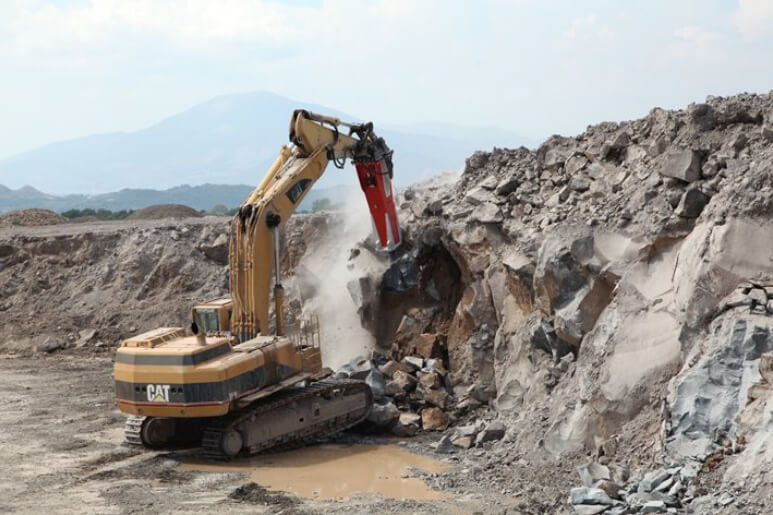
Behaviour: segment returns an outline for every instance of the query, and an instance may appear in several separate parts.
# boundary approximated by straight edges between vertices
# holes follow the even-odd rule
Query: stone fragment
[[[675,214],[681,217],[688,218],[697,218],[701,213],[703,209],[709,201],[711,199],[697,188],[690,188],[682,196],[678,205],[675,211]]]
[[[400,413],[397,407],[391,402],[384,404],[374,404],[367,418],[367,421],[377,428],[388,430],[396,423],[400,416]]]
[[[470,190],[465,194],[464,200],[468,203],[474,206],[478,206],[487,203],[494,203],[496,199],[492,192],[480,186],[476,186]]]
[[[457,447],[463,448],[464,449],[468,449],[472,447],[473,441],[471,437],[467,436],[463,436],[452,440],[452,444]]]
[[[652,471],[645,475],[645,476],[639,484],[638,491],[641,492],[651,492],[664,481],[670,478],[670,474],[665,469],[659,469],[658,470]]]
[[[366,384],[370,387],[374,397],[377,400],[383,399],[385,395],[385,375],[378,370],[374,368],[370,372],[365,379]]]
[[[614,504],[614,502],[602,489],[583,487],[573,488],[570,492],[569,503],[573,505],[601,505],[610,506]]]
[[[65,343],[61,340],[52,337],[48,337],[40,344],[36,348],[38,352],[52,353],[53,352],[65,348]]]
[[[620,495],[619,493],[621,489],[620,485],[611,481],[607,479],[601,479],[596,482],[594,486],[599,489],[603,490],[610,498],[615,499],[620,499]]]
[[[520,181],[515,176],[511,176],[505,178],[500,181],[495,190],[498,195],[502,196],[506,196],[513,192],[519,187]]]
[[[209,259],[220,265],[224,265],[228,264],[228,252],[229,240],[227,234],[220,234],[213,242],[202,242],[199,246],[200,251]]]
[[[452,443],[451,439],[449,435],[443,435],[433,446],[437,453],[445,454],[450,453],[455,451],[455,447]],[[424,429],[426,430],[426,426]]]
[[[693,182],[700,179],[701,167],[701,162],[700,155],[696,152],[692,150],[670,151],[666,157],[665,163],[661,171],[662,175],[675,178],[687,182]]]
[[[396,370],[393,375],[392,380],[386,383],[385,390],[387,395],[396,395],[408,393],[412,391],[416,388],[417,380],[410,374],[401,370]]]
[[[432,389],[433,388],[440,388],[442,385],[442,380],[440,375],[435,372],[423,372],[419,371],[417,375],[420,385],[426,388]]]
[[[654,501],[649,501],[644,504],[641,508],[640,513],[660,513],[667,512],[667,508],[665,502],[658,500],[652,500]]]
[[[564,166],[567,174],[573,175],[580,171],[588,165],[588,160],[586,156],[579,154],[571,157],[567,160]]]
[[[449,397],[448,393],[442,389],[434,389],[422,388],[420,391],[421,395],[425,401],[442,409],[446,409],[448,407]]]
[[[411,367],[412,371],[418,370],[423,367],[424,361],[422,358],[413,356],[405,356],[401,361],[401,363]]]
[[[753,302],[753,305],[759,305],[766,306],[768,301],[767,294],[765,290],[760,288],[752,288],[747,295]]]
[[[596,462],[591,462],[585,465],[577,467],[576,469],[584,486],[591,487],[599,480],[604,479],[609,480],[611,477],[609,468]]]
[[[449,421],[448,415],[442,410],[436,407],[429,408],[424,408],[421,412],[422,428],[426,431],[440,431],[444,430],[448,427]]]
[[[475,208],[470,216],[471,220],[483,223],[501,223],[504,219],[500,208],[496,205],[490,202],[486,202],[479,205]]]
[[[487,190],[494,190],[497,184],[497,179],[495,176],[491,175],[489,176],[488,176],[483,180],[479,183],[479,186]]]
[[[575,177],[570,180],[569,187],[573,190],[579,192],[584,192],[590,189],[591,185],[591,180],[585,177]]]
[[[475,441],[477,445],[492,441],[501,440],[505,436],[506,428],[504,424],[500,421],[493,421],[486,426],[477,436]]]
[[[352,360],[349,364],[349,368],[352,372],[349,372],[349,377],[353,379],[364,380],[370,373],[374,367],[373,363],[368,359],[361,357],[357,357]]]
[[[400,370],[404,371],[409,373],[414,370],[413,367],[393,360],[389,360],[383,365],[379,369],[385,376],[392,377],[395,371]]]
[[[405,437],[414,435],[420,430],[421,419],[420,415],[410,412],[401,412],[395,425],[392,427],[392,431],[395,435]]]

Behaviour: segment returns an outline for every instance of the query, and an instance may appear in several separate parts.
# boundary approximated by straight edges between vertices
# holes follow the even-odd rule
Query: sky
[[[372,0],[304,0],[1,0],[0,5],[0,159],[49,143],[97,133],[138,130],[215,96],[261,90],[329,107],[384,124],[402,125],[430,121],[503,128],[537,140],[553,134],[574,134],[599,121],[643,117],[652,107],[678,108],[710,96],[773,90],[773,0]]]

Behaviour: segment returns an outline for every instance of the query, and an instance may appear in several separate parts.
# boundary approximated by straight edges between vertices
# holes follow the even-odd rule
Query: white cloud
[[[600,39],[611,39],[614,35],[608,26],[598,22],[596,14],[589,14],[574,19],[567,30],[563,34],[565,38],[570,40],[599,38]]]
[[[744,38],[751,39],[765,35],[773,34],[773,0],[738,0],[738,9],[732,14],[732,22]]]
[[[720,38],[719,34],[705,30],[700,27],[692,26],[687,26],[676,29],[673,34],[676,38],[686,42],[693,43],[700,45],[704,45]]]

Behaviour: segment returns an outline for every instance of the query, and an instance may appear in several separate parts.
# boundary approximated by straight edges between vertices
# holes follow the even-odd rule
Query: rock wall
[[[605,461],[623,461],[629,467],[650,467],[655,459],[707,459],[719,446],[738,437],[761,358],[773,348],[768,319],[766,287],[773,284],[773,231],[770,227],[773,201],[773,95],[744,95],[727,98],[713,97],[678,112],[655,109],[638,121],[594,125],[576,137],[553,136],[537,149],[496,149],[471,155],[459,180],[443,178],[405,190],[399,212],[405,235],[400,274],[416,276],[403,294],[410,302],[389,305],[402,321],[382,341],[397,358],[414,351],[409,347],[416,334],[431,334],[442,346],[457,403],[473,392],[508,422],[510,443],[517,452],[538,452],[553,459],[579,459],[590,454]],[[442,275],[428,263],[433,255],[450,257]],[[764,415],[744,427],[770,429]],[[752,296],[756,312],[747,313],[752,301],[734,299],[731,295]]]

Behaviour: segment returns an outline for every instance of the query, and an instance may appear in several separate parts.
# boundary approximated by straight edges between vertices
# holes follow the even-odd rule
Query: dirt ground
[[[11,513],[368,513],[516,513],[517,499],[499,495],[489,484],[463,480],[470,463],[466,457],[463,465],[456,457],[438,458],[448,462],[447,471],[425,479],[430,488],[445,491],[446,499],[433,501],[405,501],[358,495],[341,501],[315,501],[277,492],[268,492],[259,485],[251,484],[248,473],[233,472],[233,466],[222,471],[179,471],[179,464],[200,462],[197,450],[149,451],[130,447],[123,442],[122,430],[124,417],[113,404],[112,359],[96,357],[60,356],[34,359],[4,357],[0,362],[0,442],[0,512]],[[357,435],[342,435],[339,442],[399,445],[395,441]],[[430,436],[403,442],[401,446],[415,452],[429,453]]]

